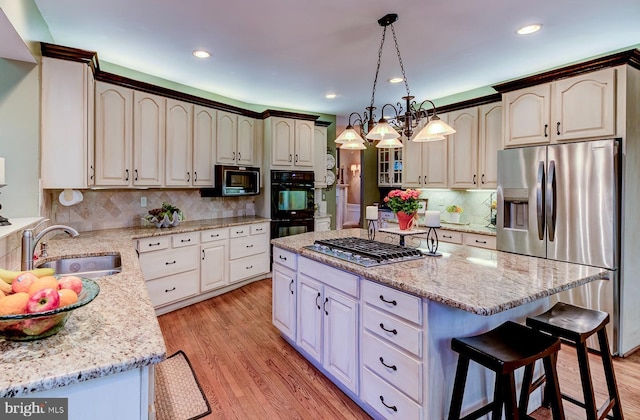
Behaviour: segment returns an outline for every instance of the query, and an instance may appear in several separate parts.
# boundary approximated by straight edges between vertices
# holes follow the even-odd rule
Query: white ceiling
[[[399,19],[394,25],[411,93],[419,100],[434,99],[490,85],[615,50],[640,44],[640,0],[404,0],[234,0],[230,1],[194,0],[35,0],[56,44],[97,51],[101,60],[249,103],[342,115],[361,110],[369,104],[382,28],[376,21],[387,13],[398,13]],[[401,75],[391,33],[388,29],[376,95],[376,104],[395,103],[405,94],[404,84],[390,85],[386,79]],[[516,35],[514,30],[523,25],[537,22],[545,25],[541,32],[525,37]],[[194,58],[190,52],[200,48],[211,51],[214,55],[205,61]],[[337,99],[329,100],[323,96],[330,92],[338,93]]]

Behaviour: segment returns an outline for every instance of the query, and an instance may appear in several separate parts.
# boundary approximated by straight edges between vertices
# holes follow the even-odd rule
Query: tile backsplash
[[[421,190],[421,198],[428,199],[428,205],[427,210],[439,210],[442,214],[442,220],[448,220],[448,215],[445,209],[451,205],[457,205],[463,208],[460,221],[462,223],[466,223],[486,225],[490,223],[490,209],[491,201],[496,199],[495,195],[495,191],[487,190],[481,190],[472,192],[468,191],[443,191]]]
[[[86,231],[139,226],[142,224],[142,217],[147,214],[148,210],[160,207],[163,202],[167,202],[181,209],[186,219],[191,220],[252,215],[256,215],[254,197],[212,198],[201,197],[198,190],[82,190],[83,202],[70,206],[64,206],[57,200],[62,190],[46,190],[44,200],[46,207],[42,213],[51,219],[51,224],[56,223],[66,224],[80,231]],[[141,207],[141,197],[146,197],[147,207]]]

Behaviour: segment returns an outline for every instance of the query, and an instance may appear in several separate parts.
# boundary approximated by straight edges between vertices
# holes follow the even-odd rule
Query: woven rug
[[[155,366],[155,384],[156,398],[155,403],[157,420],[189,420],[198,419],[211,413],[211,408],[197,379],[190,363],[184,352],[180,350]]]

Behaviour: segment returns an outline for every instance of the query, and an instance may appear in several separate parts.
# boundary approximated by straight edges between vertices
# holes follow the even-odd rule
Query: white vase
[[[460,223],[460,219],[461,213],[454,212],[450,212],[452,213],[449,213],[449,221],[453,223]]]

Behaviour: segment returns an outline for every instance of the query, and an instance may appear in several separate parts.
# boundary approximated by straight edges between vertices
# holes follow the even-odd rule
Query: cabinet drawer
[[[442,230],[438,233],[438,237],[439,241],[458,244],[462,244],[463,242],[463,235],[461,232]]]
[[[389,342],[406,350],[421,358],[422,356],[422,330],[404,322],[397,318],[386,313],[379,311],[368,305],[364,305],[363,312],[363,325],[366,329],[379,336],[385,339]]]
[[[363,362],[368,368],[419,403],[422,401],[422,363],[414,359],[386,344],[381,340],[368,333],[364,332],[363,337],[362,348],[367,350],[363,352]]]
[[[196,269],[199,263],[199,255],[196,249],[188,247],[151,253],[141,254],[139,257],[140,266],[142,270],[145,281],[178,273]]]
[[[147,288],[154,307],[156,307],[195,295],[198,291],[198,280],[197,271],[193,270],[176,275],[156,279],[146,282]]]
[[[176,248],[198,244],[199,232],[190,232],[182,234],[175,234],[171,236],[172,242],[172,248]]]
[[[241,237],[248,236],[250,232],[250,226],[246,225],[241,225],[239,226],[231,226],[229,229],[230,234],[230,238],[236,238]]]
[[[253,235],[255,236],[250,236],[230,239],[230,253],[229,258],[232,260],[258,254],[264,253],[269,250],[269,243],[266,235]]]
[[[376,307],[417,324],[422,324],[421,298],[417,297],[367,280],[363,282],[363,297],[365,302]]]
[[[304,274],[332,287],[357,298],[359,289],[358,287],[359,281],[356,275],[342,271],[338,269],[330,267],[321,263],[302,257],[298,261],[299,272]]]
[[[398,390],[377,376],[368,369],[363,367],[362,380],[362,397],[364,401],[372,407],[386,419],[422,419],[422,407]]]
[[[273,250],[273,262],[280,264],[293,270],[296,270],[297,266],[297,256],[295,253],[280,248],[274,247]]]
[[[465,245],[486,248],[496,250],[496,237],[487,235],[469,234],[465,234]]]
[[[269,256],[267,252],[260,255],[256,255],[232,261],[229,263],[230,269],[230,281],[231,283],[269,272]]]
[[[269,223],[260,223],[258,224],[254,224],[250,225],[250,235],[268,234],[270,230],[269,225]]]
[[[226,239],[229,237],[229,232],[228,228],[223,228],[219,229],[213,229],[202,231],[200,233],[200,242],[203,243]]]
[[[139,253],[143,253],[153,251],[165,249],[169,248],[170,242],[170,234],[165,236],[159,236],[148,238],[142,238],[137,240],[137,249]]]

